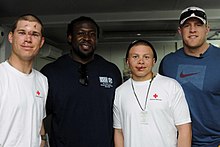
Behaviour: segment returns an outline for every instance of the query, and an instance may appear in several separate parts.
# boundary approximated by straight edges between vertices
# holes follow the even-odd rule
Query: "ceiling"
[[[29,0],[2,0],[0,7],[0,24],[5,25],[10,27],[15,18],[20,15],[26,13],[32,13],[40,17],[44,24],[45,30],[46,41],[51,44],[60,48],[67,48],[69,47],[66,42],[66,25],[72,20],[82,15],[91,17],[98,23],[101,28],[101,36],[98,43],[127,42],[139,38],[144,38],[153,41],[170,41],[179,39],[177,32],[179,13],[185,8],[189,6],[199,6],[206,10],[208,16],[209,24],[211,28],[211,31],[209,35],[209,39],[217,39],[220,28],[220,0],[152,0],[154,1],[146,0],[80,0],[35,0],[37,1]]]

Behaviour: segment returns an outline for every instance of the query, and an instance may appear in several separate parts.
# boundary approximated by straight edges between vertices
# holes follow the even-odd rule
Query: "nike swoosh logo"
[[[183,78],[188,77],[193,75],[198,74],[198,72],[196,73],[192,73],[184,74],[182,71],[180,74],[180,78]]]

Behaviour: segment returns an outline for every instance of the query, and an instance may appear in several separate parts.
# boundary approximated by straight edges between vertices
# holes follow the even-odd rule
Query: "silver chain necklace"
[[[144,111],[146,110],[147,101],[150,89],[152,82],[155,76],[153,76],[150,81],[150,83],[147,90],[147,93],[144,105],[144,108],[142,108],[142,107],[136,93],[134,87],[133,83],[133,79],[131,79],[131,83],[132,89],[138,104],[141,110]]]

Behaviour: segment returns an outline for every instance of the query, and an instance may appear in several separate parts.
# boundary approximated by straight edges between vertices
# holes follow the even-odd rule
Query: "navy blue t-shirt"
[[[94,60],[86,64],[86,74],[88,77],[88,86],[83,85],[78,81],[82,77],[80,69],[81,64],[75,61],[68,55],[64,55],[56,61],[45,66],[41,71],[48,78],[49,86],[49,91],[46,106],[47,115],[52,115],[52,121],[50,135],[50,141],[51,147],[111,147],[113,143],[112,108],[115,90],[122,82],[121,74],[117,66],[98,55],[95,55]]]
[[[200,57],[196,57],[190,56],[185,54],[182,48],[173,53],[168,54],[162,61],[159,68],[159,73],[163,75],[168,76],[177,80],[182,86],[184,90],[188,104],[190,109],[192,121],[193,140],[192,145],[194,147],[200,146],[205,147],[217,147],[220,143],[220,75],[220,48],[210,45],[207,51]]]

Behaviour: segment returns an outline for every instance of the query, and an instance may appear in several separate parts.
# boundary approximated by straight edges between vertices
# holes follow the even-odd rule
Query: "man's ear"
[[[207,36],[210,31],[210,26],[208,24],[206,27],[206,34]]]
[[[181,34],[181,29],[182,28],[178,27],[178,31],[179,35],[183,36]]]
[[[11,31],[8,35],[8,40],[11,44],[12,43],[13,35],[13,33]]]
[[[129,68],[130,68],[128,60],[126,58],[126,63]]]
[[[42,47],[45,41],[45,37],[42,37],[41,42],[40,49]]]
[[[67,40],[67,41],[70,45],[72,41],[72,35],[68,35]]]
[[[153,58],[153,63],[156,64],[156,60],[157,59]]]

